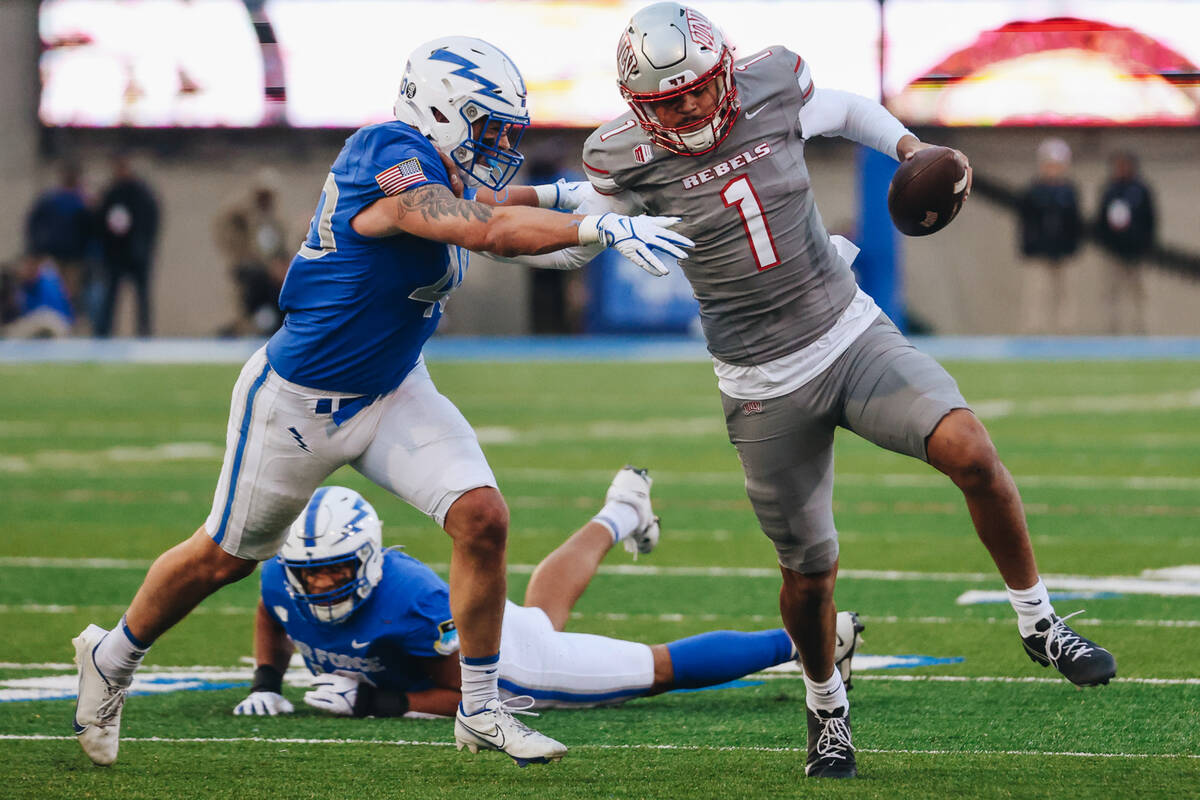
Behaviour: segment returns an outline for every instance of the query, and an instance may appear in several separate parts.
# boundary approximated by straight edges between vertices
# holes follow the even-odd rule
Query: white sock
[[[486,658],[467,658],[460,656],[462,707],[465,714],[472,714],[482,710],[487,702],[498,698],[498,668],[499,654]]]
[[[815,711],[833,711],[840,708],[848,708],[848,703],[845,687],[839,672],[835,667],[831,676],[825,681],[821,682],[813,680],[804,672],[804,680],[806,687],[806,703],[809,708]]]
[[[95,649],[94,658],[96,666],[107,679],[120,685],[127,685],[131,682],[133,674],[140,665],[149,648],[136,646],[123,616],[117,626],[104,637]]]
[[[628,503],[613,501],[607,503],[592,520],[605,526],[612,534],[614,544],[629,536],[638,528],[639,522],[638,510]]]
[[[1022,636],[1030,636],[1037,632],[1035,623],[1054,613],[1046,587],[1039,577],[1035,585],[1027,589],[1017,590],[1010,587],[1006,587],[1010,602],[1018,617],[1018,627]]]

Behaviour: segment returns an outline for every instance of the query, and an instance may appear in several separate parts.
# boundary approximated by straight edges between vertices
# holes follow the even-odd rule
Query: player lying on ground
[[[583,216],[510,203],[571,204],[571,194],[554,185],[524,190],[502,208],[458,196],[479,186],[503,190],[523,160],[516,146],[529,120],[521,74],[504,53],[482,40],[450,36],[419,46],[410,57],[395,108],[397,120],[362,128],[349,138],[326,178],[307,237],[290,265],[279,302],[286,315],[283,327],[245,365],[233,391],[225,457],[209,518],[190,538],[159,556],[113,632],[91,624],[74,641],[80,681],[74,728],[84,752],[97,764],[113,764],[118,754],[121,712],[132,677],[152,643],[221,586],[243,578],[278,552],[290,525],[319,485],[345,463],[434,519],[451,536],[450,601],[458,628],[463,686],[459,715],[477,729],[495,731],[508,755],[537,762],[559,759],[567,748],[528,729],[500,704],[495,676],[506,590],[504,567],[508,511],[472,428],[453,404],[435,389],[420,352],[438,324],[448,298],[466,274],[470,249],[506,255],[539,254],[591,242],[615,247],[654,274],[665,272],[654,249],[680,256],[692,242],[665,229],[675,221],[611,214]]]
[[[322,487],[296,522],[278,558],[264,564],[255,629],[256,671],[252,692],[234,709],[234,714],[289,714],[294,708],[281,694],[283,675],[295,646],[317,679],[303,698],[310,706],[343,716],[396,716],[411,712],[452,716],[460,698],[461,677],[457,657],[458,641],[448,602],[448,587],[430,568],[404,553],[381,549],[381,525],[371,506],[357,493],[341,487]],[[644,471],[626,467],[616,474],[600,512],[543,560],[530,577],[524,606],[506,603],[498,679],[502,696],[512,709],[610,705],[675,689],[716,685],[796,658],[796,651],[783,628],[756,632],[716,631],[665,644],[648,645],[593,635],[563,632],[571,610],[588,585],[605,555],[618,542],[645,554],[655,547],[660,533],[649,499],[651,481]],[[844,635],[834,656],[847,680],[861,625],[850,611],[840,613]]]
[[[697,241],[683,269],[699,301],[704,332],[714,363],[728,431],[744,469],[746,489],[763,531],[775,544],[783,577],[780,605],[784,624],[802,653],[808,692],[808,776],[846,777],[856,775],[848,703],[832,662],[835,634],[834,586],[840,557],[832,505],[834,432],[840,425],[887,449],[925,460],[960,487],[978,534],[1008,587],[1024,649],[1038,664],[1051,665],[1079,686],[1106,683],[1117,671],[1112,654],[1077,634],[1055,613],[1036,565],[1019,492],[984,428],[942,366],[915,349],[856,283],[849,264],[857,251],[848,241],[829,236],[818,212],[804,158],[805,142],[816,135],[839,135],[904,161],[926,146],[877,103],[848,93],[815,87],[806,61],[779,44],[735,60],[720,31],[698,11],[667,1],[638,11],[620,35],[617,82],[632,110],[590,135],[582,155],[587,176],[613,212],[681,215],[680,230]],[[969,184],[971,172],[966,157],[958,153]],[[587,250],[559,255],[587,259]]]

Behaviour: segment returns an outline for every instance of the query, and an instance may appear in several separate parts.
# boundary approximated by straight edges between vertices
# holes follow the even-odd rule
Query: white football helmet
[[[382,577],[383,553],[380,521],[373,507],[358,493],[348,488],[330,486],[319,488],[313,495],[305,509],[292,525],[287,538],[277,558],[285,568],[288,592],[302,612],[313,621],[325,623],[341,623],[367,599]],[[351,564],[354,576],[344,583],[322,591],[309,591],[306,570],[340,564]]]
[[[698,155],[714,149],[728,134],[740,107],[732,72],[733,56],[720,31],[700,12],[675,2],[661,2],[647,7],[634,14],[620,40],[617,53],[618,81],[621,93],[650,139],[669,151],[683,155]],[[710,83],[715,86],[715,106],[704,118],[679,127],[670,127],[660,121],[655,111],[656,105],[705,88]]]
[[[510,181],[525,159],[517,150],[522,133],[530,121],[526,105],[526,87],[519,71],[511,59],[496,47],[480,39],[462,36],[451,36],[433,40],[417,47],[409,58],[394,109],[395,118],[416,128],[449,156],[472,180],[497,191]]]

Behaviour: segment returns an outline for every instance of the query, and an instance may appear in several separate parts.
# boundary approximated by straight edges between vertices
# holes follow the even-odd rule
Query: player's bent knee
[[[232,555],[211,539],[203,527],[196,532],[188,543],[191,547],[192,555],[190,559],[194,571],[205,575],[208,582],[217,585],[223,585],[241,580],[251,574],[258,565],[258,561]]]
[[[446,530],[456,541],[461,540],[476,547],[491,547],[501,549],[505,548],[509,518],[509,510],[498,490],[490,487],[483,487],[466,492],[451,506],[446,519]]]
[[[994,481],[1001,469],[1000,461],[995,447],[982,423],[970,412],[964,409],[957,409],[946,416],[930,436],[927,446],[930,464],[947,475],[963,490],[985,488]]]
[[[783,541],[773,538],[779,563],[785,570],[785,576],[789,572],[796,575],[807,576],[828,573],[836,564],[839,557],[839,546],[835,535],[830,535],[803,542],[792,540]]]

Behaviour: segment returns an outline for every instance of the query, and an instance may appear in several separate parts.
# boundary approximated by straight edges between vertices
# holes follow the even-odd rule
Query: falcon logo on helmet
[[[288,592],[301,612],[312,621],[324,623],[341,623],[366,600],[382,577],[383,552],[380,521],[373,507],[358,493],[346,488],[333,486],[318,488],[300,516],[293,522],[287,539],[277,558],[284,567]]]
[[[416,48],[408,61],[394,109],[395,118],[418,129],[466,173],[470,181],[498,191],[514,177],[524,160],[518,149],[519,141],[530,120],[526,105],[526,88],[520,72],[508,56],[491,44],[473,37],[452,36],[430,41]]]
[[[622,95],[633,111],[640,125],[653,142],[676,154],[699,155],[715,149],[728,134],[740,108],[732,73],[733,56],[720,31],[702,13],[674,2],[663,2],[644,8],[632,17],[618,47],[618,82]],[[714,105],[700,117],[675,125],[665,124],[658,114],[687,94],[699,97],[711,95]]]

